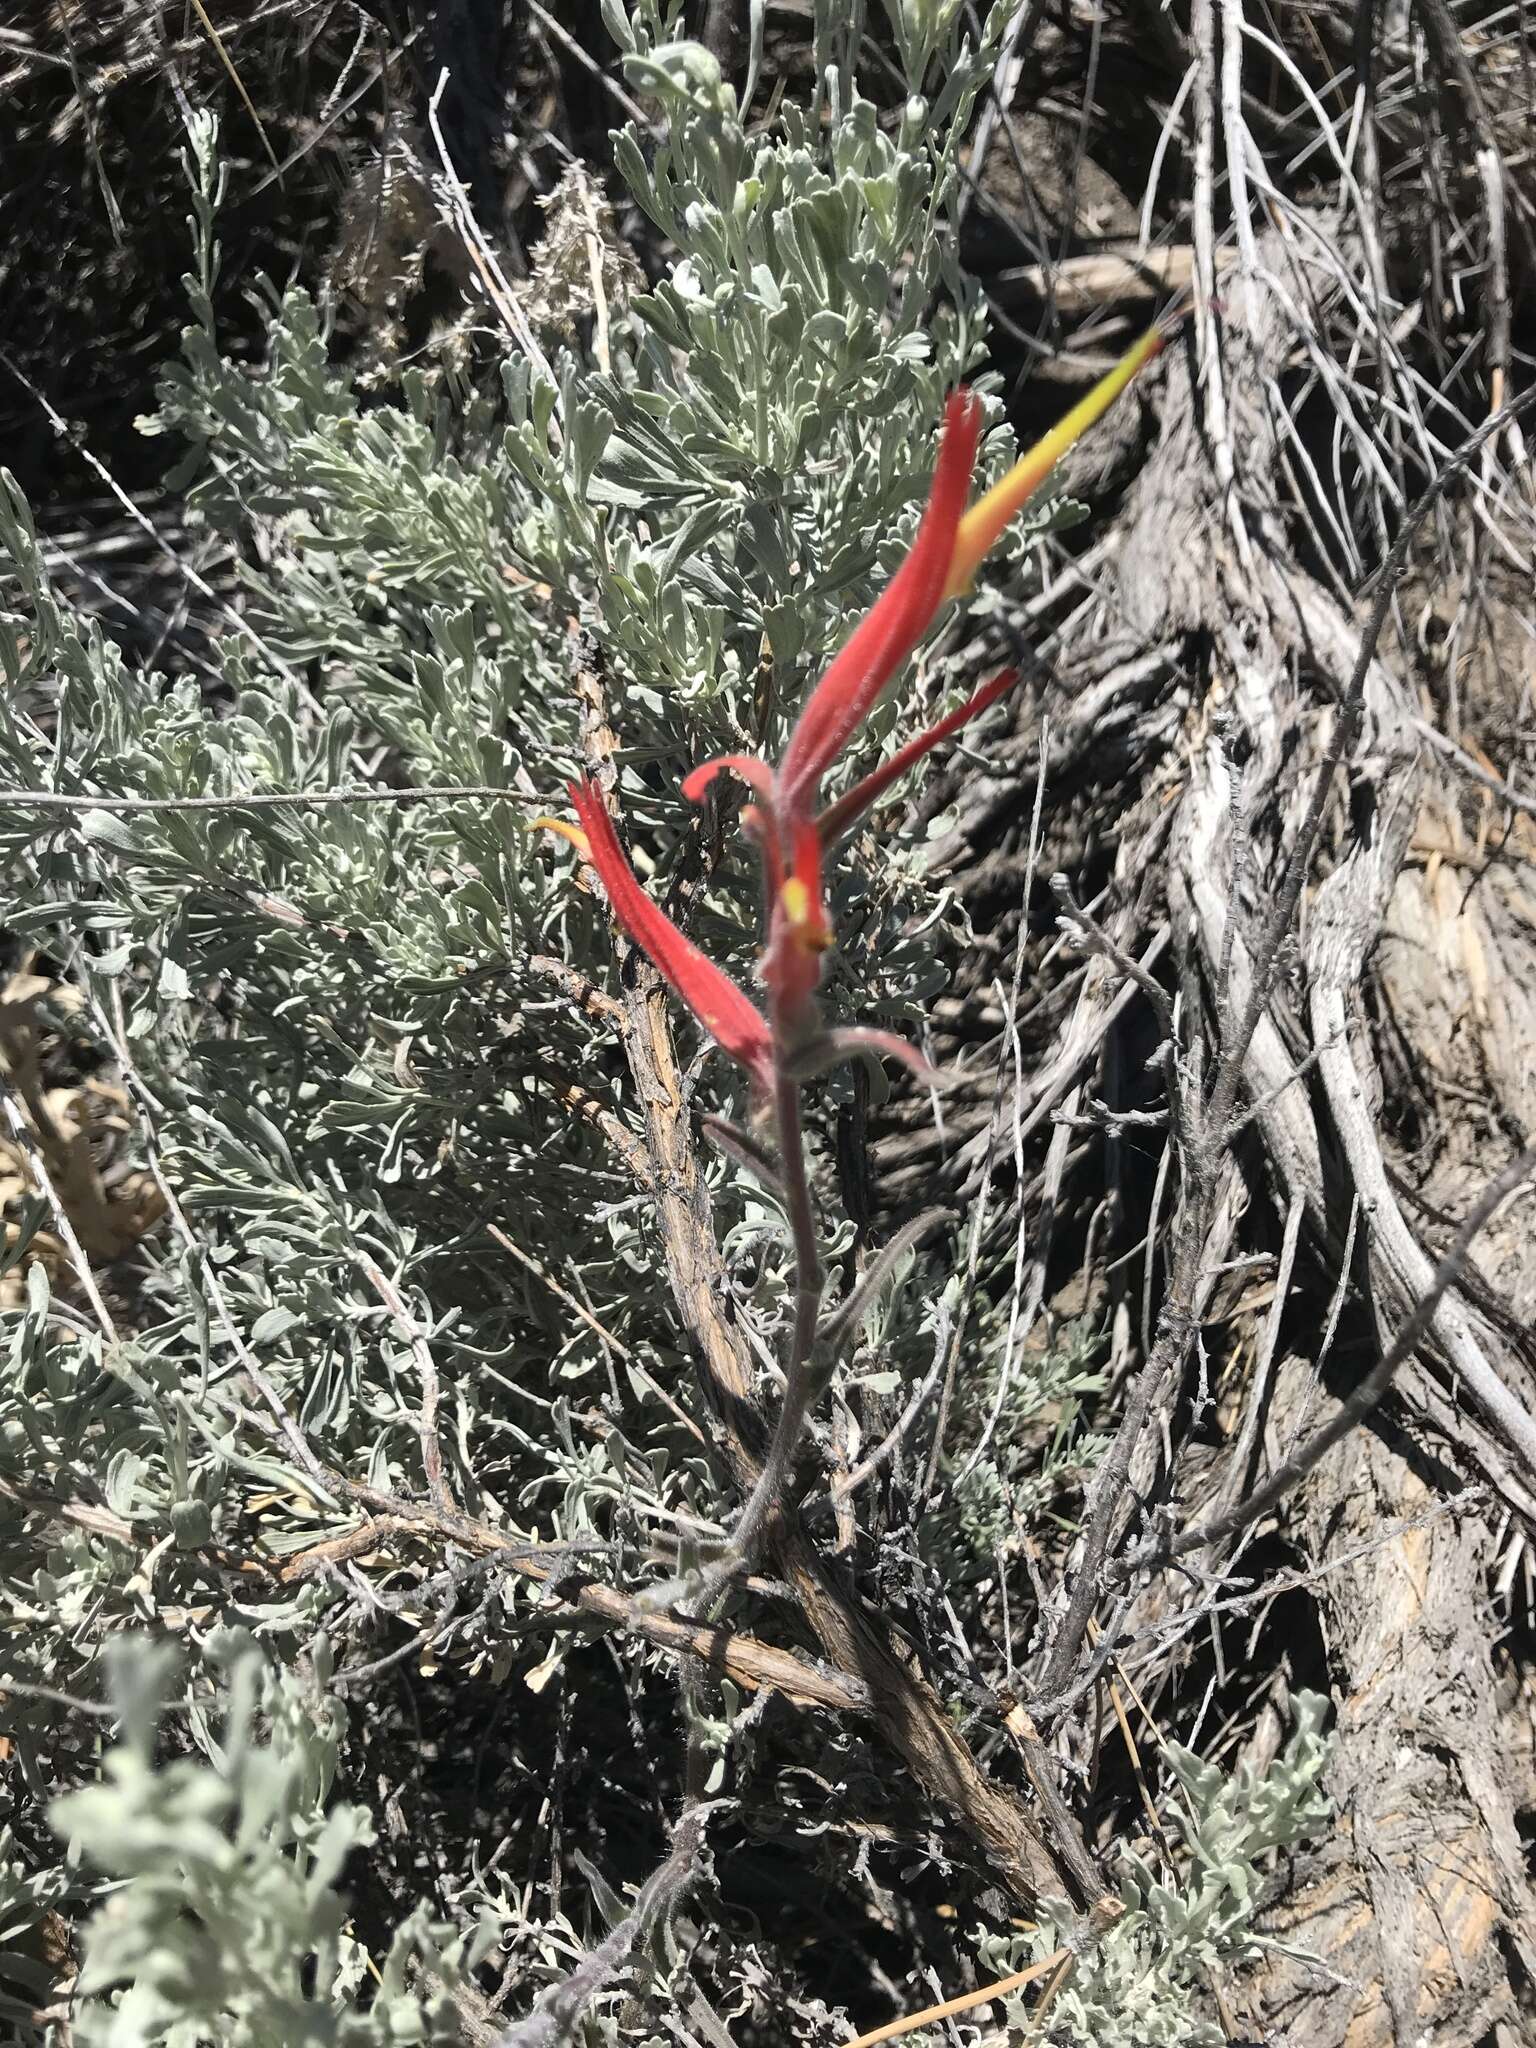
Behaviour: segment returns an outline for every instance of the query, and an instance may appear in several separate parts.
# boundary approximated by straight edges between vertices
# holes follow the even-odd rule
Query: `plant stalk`
[[[731,1548],[735,1559],[750,1561],[765,1527],[779,1508],[804,1423],[817,1391],[812,1359],[824,1281],[818,1250],[814,1213],[804,1151],[799,1083],[792,1075],[780,1044],[776,1048],[774,1102],[783,1190],[790,1224],[794,1263],[794,1309],[790,1351],[785,1370],[785,1388],[778,1420],[760,1473],[733,1532]]]

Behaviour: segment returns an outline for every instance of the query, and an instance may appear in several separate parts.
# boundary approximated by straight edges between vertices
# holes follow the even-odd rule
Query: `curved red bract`
[[[929,627],[944,597],[960,523],[965,511],[981,433],[982,411],[979,399],[964,386],[950,397],[927,507],[909,553],[887,587],[835,657],[805,705],[790,736],[778,771],[779,803],[791,811],[813,805],[820,779],[872,708],[892,676]]]
[[[681,931],[644,890],[629,863],[597,786],[588,781],[570,784],[570,794],[589,844],[591,863],[604,884],[615,916],[717,1043],[765,1087],[772,1073],[772,1041],[768,1023],[740,988]]]

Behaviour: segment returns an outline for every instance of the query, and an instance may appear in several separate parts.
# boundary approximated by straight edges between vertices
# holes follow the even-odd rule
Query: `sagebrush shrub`
[[[947,393],[969,378],[964,476],[1008,472],[978,296],[953,256],[958,149],[1004,24],[999,6],[973,42],[954,0],[891,7],[906,102],[884,113],[859,92],[842,8],[816,0],[814,88],[754,132],[711,58],[675,37],[678,8],[604,12],[661,130],[616,137],[618,171],[671,250],[654,290],[610,267],[603,367],[571,334],[544,333],[547,359],[455,332],[380,394],[377,363],[349,378],[329,358],[326,308],[296,289],[272,305],[266,361],[253,370],[224,359],[210,309],[223,178],[214,122],[190,114],[191,323],[147,430],[177,440],[187,521],[236,544],[243,583],[210,672],[140,669],[57,594],[20,493],[0,478],[9,588],[0,624],[0,781],[59,807],[0,803],[13,932],[47,969],[13,997],[3,1051],[27,1188],[7,1237],[0,1488],[7,1598],[0,1667],[10,1758],[0,1814],[1,2013],[29,2038],[60,2038],[39,1938],[59,1915],[85,1926],[73,2038],[120,2045],[453,2039],[457,1997],[495,1934],[519,1952],[523,2005],[591,1945],[591,1925],[536,1908],[526,1873],[476,1860],[447,1876],[409,1831],[380,1825],[393,1788],[336,1778],[359,1708],[346,1687],[402,1622],[415,1663],[537,1689],[563,1657],[565,1611],[538,1579],[394,1543],[349,1555],[360,1512],[349,1486],[416,1501],[429,1485],[510,1544],[637,1584],[751,1544],[702,1434],[677,1426],[693,1402],[648,1209],[611,1137],[635,1129],[606,1012],[572,994],[573,974],[613,982],[608,913],[540,823],[589,768],[576,667],[596,665],[617,747],[615,790],[642,876],[625,883],[607,845],[595,864],[630,929],[687,874],[689,945],[746,986],[758,905],[752,861],[726,853],[696,888],[683,774],[712,755],[784,756],[800,705],[912,545]],[[856,1018],[916,1043],[962,921],[894,808],[876,845],[855,833],[823,887],[802,847],[769,890],[784,927],[786,876],[800,886],[783,957],[815,986],[816,1024],[791,1046],[786,992],[737,1076],[720,1060],[695,1085],[727,1120]],[[1074,1423],[1093,1376],[1086,1345],[1026,1376],[934,1543],[947,1568],[1002,1548],[1042,1504],[1023,1465],[1022,1436],[1060,1403],[1059,1466],[1091,1456]],[[728,1152],[709,1168],[728,1276],[773,1409],[783,1365],[811,1367],[811,1309],[792,1337],[796,1245],[779,1194]],[[842,1370],[894,1391],[916,1384],[956,1303],[941,1242],[898,1309],[881,1287],[915,1256],[904,1239],[838,1335],[856,1348]],[[970,694],[979,666],[952,629],[890,703],[866,689],[838,732],[883,802],[900,735]],[[21,1030],[48,1058],[108,1065],[128,1178],[107,1174],[14,1049]],[[1195,1839],[1187,1918],[1149,1908],[1135,1939],[1182,1997],[1211,1862]],[[373,1956],[348,1927],[349,1873],[366,1854],[417,1900]],[[84,1287],[68,1226],[86,1196],[117,1216],[127,1254]],[[683,1713],[716,1792],[741,1702],[687,1692]],[[955,581],[953,516],[943,574],[887,656],[899,667]],[[715,1961],[747,2010],[768,1968],[744,1940]],[[1002,1328],[984,1308],[972,1326],[976,1385],[995,1389]],[[614,1993],[587,2020],[604,2040],[657,2038]],[[774,787],[788,841],[833,757],[823,749],[791,799]],[[406,802],[304,802],[336,791],[463,788]],[[1012,529],[1014,549],[1071,509],[1049,503]],[[622,1655],[670,1677],[664,1653],[625,1637]],[[117,1736],[66,1704],[110,1701]],[[830,1218],[821,1255],[845,1252],[852,1226]],[[584,794],[590,847],[608,815]],[[654,1968],[687,1978],[681,1947]]]

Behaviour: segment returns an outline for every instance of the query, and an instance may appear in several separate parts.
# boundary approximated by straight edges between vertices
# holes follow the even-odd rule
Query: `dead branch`
[[[502,2032],[497,2048],[554,2048],[571,2038],[592,2000],[606,1987],[659,1922],[674,1911],[688,1892],[702,1880],[706,1862],[706,1822],[725,1802],[711,1801],[690,1805],[678,1819],[670,1851],[641,1887],[634,1907],[564,1980],[544,1991],[531,2015]]]

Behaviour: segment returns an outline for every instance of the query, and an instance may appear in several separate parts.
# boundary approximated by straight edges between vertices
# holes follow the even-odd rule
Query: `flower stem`
[[[806,1165],[800,1109],[800,1086],[776,1047],[774,1098],[782,1182],[790,1224],[794,1261],[794,1308],[790,1352],[785,1371],[785,1387],[779,1417],[760,1473],[732,1534],[731,1550],[735,1558],[749,1562],[763,1530],[780,1505],[804,1423],[817,1391],[812,1357],[823,1286],[812,1201]]]

